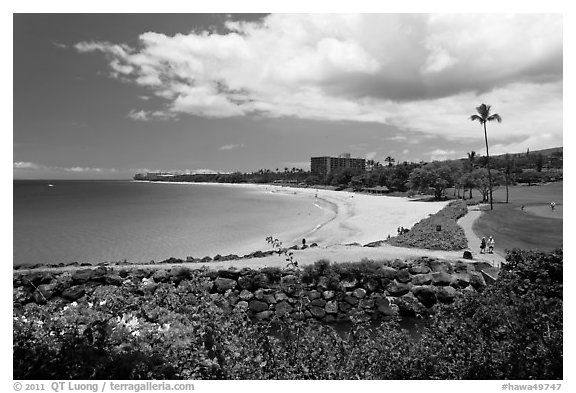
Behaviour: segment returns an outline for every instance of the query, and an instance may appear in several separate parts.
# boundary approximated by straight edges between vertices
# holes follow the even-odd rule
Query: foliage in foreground
[[[467,213],[467,207],[465,201],[453,201],[437,213],[420,221],[414,225],[410,231],[392,238],[388,240],[388,243],[395,246],[421,248],[437,250],[460,250],[468,248],[468,243],[463,229],[457,224],[457,220]],[[439,225],[441,230],[437,230]]]
[[[375,327],[357,321],[346,334],[340,334],[332,327],[310,321],[282,320],[274,324],[249,320],[245,312],[239,308],[227,315],[212,302],[203,277],[198,275],[177,285],[170,283],[159,284],[153,291],[139,291],[128,285],[121,287],[101,286],[77,303],[64,304],[55,302],[42,306],[31,303],[14,310],[13,337],[14,379],[397,379],[562,379],[562,250],[549,254],[519,251],[511,252],[499,280],[481,294],[473,293],[463,295],[452,305],[439,307],[434,317],[426,322],[417,340],[392,320]]]

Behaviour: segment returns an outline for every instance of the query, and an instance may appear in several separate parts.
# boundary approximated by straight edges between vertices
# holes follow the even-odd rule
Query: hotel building
[[[335,170],[346,168],[352,168],[364,171],[366,167],[365,159],[361,158],[351,158],[349,153],[344,153],[336,157],[331,157],[327,156],[321,157],[311,157],[311,172],[315,174],[326,175]]]

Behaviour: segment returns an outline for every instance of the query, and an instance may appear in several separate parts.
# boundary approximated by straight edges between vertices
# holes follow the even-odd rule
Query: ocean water
[[[264,239],[269,235],[277,237],[287,245],[295,244],[316,227],[332,218],[335,214],[326,206],[320,206],[312,197],[269,192],[265,186],[259,189],[212,184],[169,184],[120,181],[13,181],[13,265],[41,263],[118,261],[126,259],[130,262],[160,261],[172,257],[182,258],[234,254],[242,255],[254,251],[271,249]]]

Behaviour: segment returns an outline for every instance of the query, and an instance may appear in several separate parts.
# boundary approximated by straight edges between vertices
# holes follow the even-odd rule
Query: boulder
[[[313,290],[308,292],[308,297],[311,301],[317,299],[321,297],[321,296],[320,292],[316,291],[317,290]]]
[[[254,276],[250,275],[245,275],[238,278],[237,283],[239,288],[245,290],[251,291],[257,288],[257,287]]]
[[[433,306],[437,303],[436,293],[433,286],[415,286],[411,289],[413,294],[425,307],[429,308]]]
[[[220,293],[222,293],[226,291],[226,290],[233,289],[236,287],[237,283],[235,280],[226,278],[219,277],[214,280],[214,286],[216,290]]]
[[[226,278],[236,280],[240,277],[240,272],[235,270],[219,270],[218,273],[218,277]]]
[[[317,287],[318,289],[323,290],[327,290],[329,287],[329,281],[327,277],[325,276],[320,276],[318,280]]]
[[[326,303],[326,300],[319,298],[312,300],[310,304],[311,306],[320,307],[324,307]]]
[[[279,302],[283,301],[288,299],[288,296],[283,292],[276,292],[275,295],[276,301]]]
[[[69,272],[63,272],[63,273],[57,276],[56,276],[55,280],[56,286],[58,292],[62,292],[63,291],[71,286],[73,281],[72,278],[72,274]]]
[[[352,293],[353,296],[359,299],[361,299],[365,297],[367,293],[367,292],[365,289],[361,288],[356,288]]]
[[[244,289],[240,292],[239,296],[241,300],[246,301],[251,300],[254,296],[255,295],[251,292],[245,289]]]
[[[350,295],[346,295],[344,298],[344,301],[349,304],[353,306],[356,306],[359,302],[358,298],[355,297]]]
[[[439,302],[448,304],[454,302],[455,297],[457,296],[457,292],[456,289],[451,286],[443,286],[441,287],[436,287],[436,296]]]
[[[66,299],[71,301],[75,301],[79,299],[86,294],[85,289],[86,288],[79,286],[74,286],[67,289],[62,292],[62,297]]]
[[[408,269],[404,268],[405,269],[398,270],[395,279],[400,283],[406,283],[410,282],[411,278],[410,274]]]
[[[392,296],[401,296],[409,292],[411,287],[407,284],[403,283],[399,283],[395,281],[393,281],[386,287],[386,291]]]
[[[455,287],[456,288],[460,288],[462,289],[467,287],[470,283],[470,274],[468,273],[456,273],[452,275],[454,280],[451,285]]]
[[[409,272],[414,275],[421,274],[425,274],[430,273],[431,269],[427,266],[422,264],[415,264],[411,266],[410,265]]]
[[[249,307],[249,305],[247,301],[242,300],[238,302],[237,302],[235,306],[234,311],[247,311]]]
[[[396,258],[392,263],[391,265],[394,269],[399,270],[403,269],[408,267],[408,264],[404,261],[400,259]]]
[[[346,277],[348,278],[343,278],[340,283],[341,287],[345,289],[349,289],[354,288],[357,284],[358,282],[356,278],[354,277]]]
[[[473,258],[471,251],[467,250],[463,252],[463,258],[465,259],[472,260]]]
[[[104,276],[104,282],[106,285],[121,286],[124,280],[118,274],[110,273]]]
[[[445,272],[434,272],[436,273],[432,273],[432,284],[436,286],[448,286],[453,282],[453,278],[452,275]]]
[[[96,277],[95,272],[95,270],[91,269],[79,269],[81,270],[76,270],[72,275],[72,279],[74,284],[82,284],[92,280]]]
[[[275,307],[275,312],[277,316],[284,316],[290,314],[293,310],[294,309],[289,303],[285,301],[280,301],[282,302],[277,303]]]
[[[34,272],[36,273],[27,274],[22,277],[22,284],[29,286],[36,286],[43,284],[47,284],[51,283],[54,278],[52,274],[45,272]]]
[[[472,285],[473,286],[475,290],[480,291],[484,289],[486,285],[486,283],[481,273],[477,271],[474,271],[470,273],[470,285]]]
[[[393,299],[393,303],[398,307],[398,311],[399,315],[404,316],[411,317],[415,317],[421,314],[423,310],[423,306],[415,296],[411,293]]]
[[[377,279],[373,278],[364,278],[366,279],[362,280],[363,287],[367,289],[368,291],[373,292],[379,289],[380,285],[380,283]]]
[[[360,300],[359,305],[360,307],[366,309],[370,309],[374,307],[375,303],[374,299],[370,299],[366,298]]]
[[[439,273],[441,272],[450,274],[453,272],[453,268],[452,264],[448,261],[444,261],[435,259],[428,261],[428,264],[433,272],[435,273]]]
[[[338,302],[338,306],[339,310],[343,313],[347,313],[352,309],[352,305],[346,302]]]
[[[326,313],[332,314],[336,314],[338,311],[338,302],[334,300],[326,302],[324,309],[325,309]]]
[[[254,294],[255,299],[262,300],[263,300],[264,296],[264,290],[260,288],[255,291]]]
[[[319,319],[324,317],[326,314],[326,312],[323,307],[321,307],[311,306],[309,309],[310,312],[314,317]]]
[[[262,300],[269,304],[276,304],[277,302],[273,293],[265,293]]]
[[[213,259],[209,256],[207,256],[203,257],[201,260],[200,258],[200,262],[205,263],[213,261],[211,260]]]
[[[392,280],[396,277],[397,271],[397,270],[391,267],[387,266],[382,266],[379,270],[380,275],[382,278],[386,278]]]
[[[430,285],[432,282],[432,275],[430,274],[416,274],[411,277],[411,281],[413,285],[421,286],[422,285]]]
[[[255,317],[259,320],[267,320],[271,318],[273,316],[274,312],[269,310],[265,310],[267,311],[263,311],[256,313]]]
[[[322,297],[327,300],[330,300],[334,298],[335,294],[335,292],[331,290],[326,290],[322,292]]]
[[[249,303],[249,309],[252,311],[257,313],[266,310],[268,310],[269,307],[268,304],[262,301],[258,300],[251,300]]]
[[[375,305],[376,311],[387,316],[394,315],[393,309],[391,306],[390,301],[385,297],[381,297],[383,298],[378,298],[374,299],[374,303]]]

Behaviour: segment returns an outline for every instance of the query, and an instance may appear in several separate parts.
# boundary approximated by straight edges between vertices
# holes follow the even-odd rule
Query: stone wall
[[[426,315],[437,303],[449,303],[466,291],[482,291],[491,277],[484,272],[492,269],[488,263],[459,261],[455,263],[424,257],[409,262],[398,260],[364,271],[360,269],[324,269],[281,270],[275,268],[209,271],[194,273],[206,275],[209,280],[206,288],[214,302],[226,311],[241,309],[258,319],[268,319],[289,314],[296,318],[314,318],[328,323],[348,320],[351,314],[360,310],[375,320],[390,316],[401,315],[409,316]],[[13,272],[13,300],[15,308],[31,301],[41,304],[51,300],[76,301],[99,285],[130,286],[138,292],[153,292],[158,283],[171,282],[176,285],[193,275],[192,271],[183,267],[168,269],[156,265],[149,268],[105,267],[59,272],[43,271]]]

